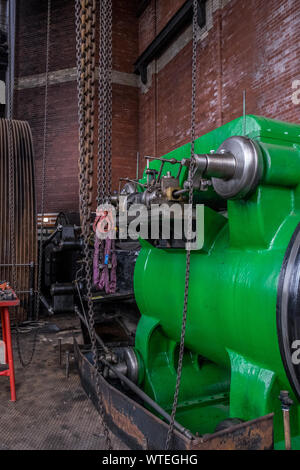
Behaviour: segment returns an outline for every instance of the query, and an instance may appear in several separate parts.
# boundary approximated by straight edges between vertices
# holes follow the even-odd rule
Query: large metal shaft
[[[233,177],[235,172],[236,166],[236,162],[235,158],[231,153],[227,152],[228,153],[222,153],[210,155],[195,155],[195,163],[197,167],[204,177],[209,178],[215,177],[227,180]]]

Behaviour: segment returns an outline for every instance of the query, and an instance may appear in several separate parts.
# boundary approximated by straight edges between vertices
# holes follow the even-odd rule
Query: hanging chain
[[[107,135],[107,139],[108,143],[107,148],[107,187],[107,196],[109,199],[111,195],[112,185],[112,0],[107,0],[107,42],[108,40],[107,48],[108,52],[107,69],[107,82],[108,86],[107,97],[107,124],[108,128]]]
[[[93,360],[97,371],[96,376],[96,388],[99,412],[104,432],[106,448],[112,451],[112,446],[108,428],[105,421],[105,411],[102,394],[100,386],[99,361],[99,356],[95,328],[95,322],[92,295],[92,264],[91,253],[89,245],[91,232],[91,212],[93,181],[94,124],[95,96],[95,73],[96,69],[95,58],[96,5],[96,0],[76,0],[75,6],[76,22],[76,35],[78,98],[79,124],[79,142],[80,146],[79,165],[79,188],[81,225],[84,245],[83,246],[86,283],[88,316],[93,358]],[[109,351],[103,343],[105,352]],[[107,6],[104,2],[101,8]]]
[[[47,139],[48,117],[48,97],[49,75],[50,38],[51,24],[51,0],[48,0],[47,14],[46,41],[46,59],[45,82],[44,109],[43,147],[42,160],[42,179],[41,202],[41,222],[38,267],[37,271],[38,273],[36,297],[35,298],[35,320],[37,321],[39,318],[40,295],[41,289],[43,256],[44,215],[45,200],[46,186],[47,151]],[[29,366],[32,362],[36,351],[37,339],[39,328],[35,329],[32,348],[28,361],[25,361],[22,354],[20,343],[20,335],[19,326],[17,322],[16,328],[17,350],[20,363],[24,368]]]
[[[8,94],[8,114],[7,112],[9,133],[8,137],[9,157],[9,216],[10,238],[10,250],[12,270],[12,280],[13,288],[16,292],[17,288],[16,261],[16,250],[15,227],[15,161],[15,157],[13,137],[13,128],[12,130],[13,122],[12,123],[13,116],[13,112],[12,108],[13,106],[14,84],[11,79],[13,75],[12,70],[12,61],[11,38],[9,38],[9,46],[8,50],[9,54],[9,71]],[[10,15],[12,11],[9,9]]]
[[[46,192],[46,182],[47,160],[47,141],[48,119],[48,98],[49,76],[50,41],[51,19],[51,0],[48,0],[47,21],[46,53],[45,87],[44,102],[44,113],[43,136],[42,170],[41,193],[41,211],[40,209],[41,216],[40,233],[39,256],[38,265],[37,288],[35,312],[35,319],[38,320],[39,316],[40,296],[42,277],[43,251],[44,227],[45,196]]]
[[[193,0],[193,21],[192,64],[192,91],[191,114],[191,157],[188,180],[189,184],[189,204],[188,227],[188,244],[191,239],[193,214],[192,216],[193,193],[192,177],[194,172],[195,162],[194,163],[195,147],[195,127],[196,105],[197,66],[197,16],[198,4],[197,0]],[[170,450],[172,443],[172,439],[174,431],[174,425],[176,414],[180,389],[184,352],[185,338],[187,318],[189,288],[190,272],[191,250],[188,245],[186,256],[186,264],[185,285],[183,313],[178,365],[176,383],[171,417],[166,444],[166,450]]]
[[[105,147],[105,129],[106,124],[105,117],[105,107],[104,109],[105,95],[104,91],[105,77],[104,57],[105,49],[104,44],[106,39],[106,35],[104,17],[104,2],[100,0],[99,29],[100,27],[99,54],[99,84],[98,91],[99,95],[98,116],[99,123],[98,134],[98,148],[97,171],[97,204],[104,204],[104,197],[106,190],[106,179],[102,176],[106,174],[104,166],[105,161],[104,156],[106,152]]]
[[[98,155],[97,178],[97,201],[99,205],[109,201],[111,193],[112,167],[111,161],[112,159],[112,0],[100,0],[100,35],[99,58],[99,117],[98,140]]]

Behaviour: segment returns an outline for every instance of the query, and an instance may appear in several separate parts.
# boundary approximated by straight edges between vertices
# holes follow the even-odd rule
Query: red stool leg
[[[5,319],[4,316],[4,308],[0,308],[1,312],[1,318],[2,330],[2,334],[3,340],[5,344],[5,362],[7,365],[8,361],[7,349],[6,336]]]
[[[15,382],[14,366],[13,357],[12,343],[11,334],[10,321],[9,314],[9,310],[6,306],[6,308],[4,308],[4,320],[6,333],[6,341],[8,358],[9,374],[10,379],[11,397],[11,401],[16,401]]]

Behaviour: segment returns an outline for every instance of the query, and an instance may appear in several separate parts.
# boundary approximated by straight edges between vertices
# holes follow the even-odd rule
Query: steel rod
[[[107,361],[104,359],[100,358],[100,361],[112,370],[114,374],[118,377],[120,381],[125,383],[132,391],[147,403],[161,415],[170,423],[171,416],[144,392],[138,387],[130,380]],[[175,428],[187,437],[192,440],[194,438],[193,434],[176,421],[174,423]]]
[[[142,390],[135,384],[129,379],[117,370],[117,369],[104,359],[99,358],[101,362],[111,369],[121,382],[123,382],[137,395],[149,405],[169,422],[171,421],[171,416]],[[191,440],[195,438],[191,432],[185,428],[179,423],[175,421],[174,425],[176,429],[184,435]],[[89,326],[83,315],[82,316],[78,309],[74,309],[81,320],[85,325],[89,332]],[[102,341],[96,333],[96,340],[102,344]]]
[[[22,264],[0,264],[0,267],[10,267],[14,266],[19,267],[31,267],[32,263],[26,263]]]

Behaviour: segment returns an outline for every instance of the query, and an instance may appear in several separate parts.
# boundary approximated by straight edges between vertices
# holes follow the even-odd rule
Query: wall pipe
[[[8,39],[9,55],[9,62],[7,71],[6,76],[6,110],[5,114],[6,118],[12,118],[14,114],[14,95],[15,73],[15,43],[16,21],[16,0],[2,0],[2,6],[3,12],[5,6]]]

